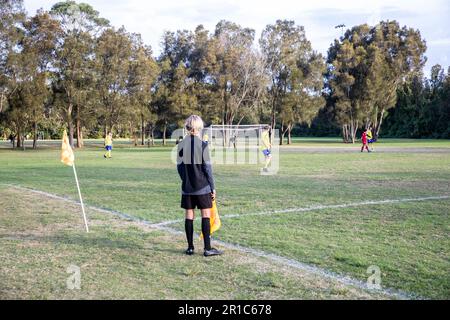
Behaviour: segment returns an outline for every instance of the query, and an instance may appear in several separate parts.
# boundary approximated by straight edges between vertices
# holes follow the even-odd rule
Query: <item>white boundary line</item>
[[[346,276],[318,267],[300,262],[296,260],[265,252],[261,250],[245,247],[238,244],[229,243],[219,240],[215,240],[216,243],[226,248],[261,257],[282,265],[291,267],[336,281],[346,285],[355,287],[370,292],[376,292],[399,299],[421,299],[423,298],[413,293],[409,293],[394,289],[388,288],[377,290],[370,290],[365,282]],[[325,206],[318,206],[306,208],[295,208],[283,210],[241,215],[228,215],[223,217],[231,218],[252,215],[262,215],[292,212],[300,212],[332,208],[342,208],[361,205],[372,204],[393,203],[413,201],[418,201],[448,199],[450,196],[437,196],[433,197],[429,197],[405,199],[359,202],[361,203],[348,204]],[[96,211],[114,215],[125,219],[144,224],[144,225],[176,235],[184,235],[184,233],[172,228],[166,226],[172,224],[182,220],[174,220],[158,223],[152,223],[140,218],[135,217],[121,212],[89,205],[88,208]],[[65,197],[17,185],[3,184],[5,186],[38,194],[51,198],[68,202],[79,205],[78,201]]]
[[[306,207],[291,208],[279,210],[275,210],[262,212],[257,212],[242,214],[235,214],[221,215],[220,218],[225,219],[239,218],[251,216],[259,216],[281,214],[289,213],[298,214],[305,212],[315,211],[327,209],[334,209],[354,207],[360,206],[371,205],[390,204],[394,203],[415,202],[433,200],[438,200],[449,199],[450,196],[445,195],[440,196],[435,196],[416,198],[389,199],[385,200],[378,200],[359,202],[343,204],[329,205],[321,205]],[[182,222],[183,220],[180,219],[176,220],[170,220],[155,224],[156,227],[165,226],[173,224]]]
[[[329,205],[320,205],[308,207],[298,208],[292,208],[280,210],[276,210],[263,212],[259,212],[244,214],[232,214],[221,216],[222,219],[233,218],[237,218],[249,216],[259,216],[276,214],[291,213],[297,213],[328,209],[332,209],[353,207],[369,205],[389,204],[393,203],[414,202],[432,200],[436,200],[449,199],[450,196],[446,195],[436,196],[414,198],[390,199],[382,200],[378,200],[359,202],[343,204]]]
[[[409,300],[413,299],[422,300],[425,298],[413,293],[408,293],[400,290],[389,288],[384,288],[376,290],[368,288],[367,283],[360,280],[356,279],[333,272],[326,269],[303,263],[296,260],[287,258],[263,251],[219,240],[215,239],[214,242],[223,247],[233,250],[263,258],[270,260],[275,263],[285,266],[291,267],[299,270],[338,282],[347,286],[351,286],[372,293],[378,293],[398,299],[403,300]],[[159,226],[153,225],[156,229],[165,231],[169,233],[183,236],[184,232],[165,226]]]

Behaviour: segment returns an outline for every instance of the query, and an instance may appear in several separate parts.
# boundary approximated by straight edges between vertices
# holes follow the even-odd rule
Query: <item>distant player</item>
[[[106,152],[104,155],[104,158],[112,158],[111,151],[112,153],[112,134],[110,131],[110,133],[106,135],[104,143]]]
[[[271,127],[266,125],[263,129],[261,136],[261,148],[265,158],[265,165],[263,169],[264,172],[268,172],[268,168],[272,158],[271,149],[272,147],[270,137],[270,131]]]
[[[373,143],[377,141],[373,138],[372,129],[370,126],[367,130],[367,134],[368,144],[370,150],[373,151]]]
[[[362,134],[361,138],[362,144],[363,144],[361,148],[361,152],[365,151],[363,150],[366,149],[370,154],[371,150],[369,148],[368,144],[368,140],[367,133],[368,129],[365,129]]]
[[[222,254],[222,252],[216,249],[211,247],[211,239],[210,235],[211,231],[210,221],[211,209],[213,206],[212,201],[216,198],[216,194],[208,145],[201,137],[201,133],[204,127],[202,119],[198,116],[192,115],[185,121],[185,128],[188,134],[178,146],[177,170],[182,181],[182,189],[181,206],[185,211],[185,231],[188,244],[188,249],[184,252],[188,255],[194,255],[193,232],[194,210],[198,208],[201,212],[202,220],[202,232],[204,243],[204,256],[208,257]]]

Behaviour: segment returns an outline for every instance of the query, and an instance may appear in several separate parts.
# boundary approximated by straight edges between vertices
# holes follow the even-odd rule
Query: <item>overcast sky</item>
[[[341,35],[341,31],[334,29],[336,25],[343,23],[348,27],[364,23],[374,24],[381,20],[398,20],[400,24],[419,29],[427,42],[427,60],[426,73],[434,64],[439,63],[446,69],[450,64],[450,0],[361,0],[357,1],[343,0],[314,0],[310,1],[292,0],[159,0],[84,0],[76,2],[85,2],[90,4],[116,27],[124,26],[128,31],[142,34],[144,41],[151,45],[155,54],[159,54],[161,37],[165,30],[175,31],[183,29],[194,30],[197,25],[202,24],[209,30],[213,31],[218,21],[225,19],[256,30],[257,39],[267,24],[272,24],[278,19],[289,19],[305,27],[306,34],[315,49],[325,54],[332,41]],[[25,0],[25,7],[30,15],[35,13],[38,8],[49,10],[57,0]]]

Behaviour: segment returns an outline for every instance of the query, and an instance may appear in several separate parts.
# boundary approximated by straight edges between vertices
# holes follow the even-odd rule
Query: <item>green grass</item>
[[[0,299],[232,299],[340,299],[387,298],[380,294],[349,288],[342,284],[277,265],[273,265],[264,259],[244,255],[230,249],[225,256],[207,259],[198,255],[190,257],[183,255],[184,241],[183,236],[174,236],[121,219],[91,211],[89,215],[90,233],[86,234],[83,229],[79,207],[63,201],[51,199],[5,187],[0,187],[0,256],[2,260],[0,267]],[[72,274],[67,272],[67,268],[72,265],[80,267],[81,285],[79,290],[68,290],[67,280]]]
[[[450,147],[450,140],[424,139],[405,139],[387,138],[383,138],[378,141],[375,145],[377,147],[421,147],[441,147],[446,148]],[[345,144],[342,142],[342,138],[338,137],[323,138],[307,137],[298,138],[298,137],[292,138],[293,146],[307,146],[311,147],[315,146],[326,147],[338,147],[353,148],[360,143],[359,140],[354,144]]]
[[[450,208],[449,200],[434,202],[424,202],[419,205],[407,203],[392,205],[372,206],[316,211],[288,215],[283,214],[257,219],[258,228],[254,227],[255,217],[248,217],[226,220],[220,238],[230,242],[238,242],[244,246],[261,248],[265,251],[295,259],[337,272],[350,274],[361,280],[367,279],[367,266],[376,265],[382,270],[382,282],[384,286],[399,288],[408,292],[417,292],[431,298],[447,297],[450,290],[449,259],[448,253],[450,246],[449,234],[450,230],[448,213]],[[239,232],[246,229],[245,233]]]
[[[315,211],[299,214],[284,214],[260,217],[243,217],[236,219],[224,219],[222,229],[216,234],[219,239],[278,254],[363,280],[367,278],[366,271],[370,265],[380,266],[382,273],[382,285],[414,293],[428,298],[450,298],[449,226],[450,199],[442,200]],[[357,146],[345,145],[346,148],[355,148],[355,152],[304,153],[300,150],[281,153],[279,174],[272,176],[260,176],[258,167],[253,165],[214,166],[220,214],[248,213],[282,209],[377,200],[450,195],[450,141],[386,139],[378,145],[399,148],[393,152],[358,153]],[[170,161],[170,147],[142,148],[129,148],[125,141],[113,149],[113,160],[103,160],[99,141],[94,141],[84,150],[76,152],[76,165],[85,202],[92,205],[113,209],[154,222],[183,218],[183,213],[179,206],[180,183],[174,166]],[[13,151],[0,147],[0,183],[20,185],[77,199],[77,194],[71,168],[63,166],[59,161],[59,151],[50,144],[41,150]],[[338,139],[323,139],[305,138],[294,142],[297,147],[303,145],[323,148],[344,146]],[[436,147],[449,152],[433,152],[432,148],[427,152],[402,151],[402,149]],[[127,232],[123,231],[119,236],[127,241]],[[290,291],[284,298],[298,297]]]

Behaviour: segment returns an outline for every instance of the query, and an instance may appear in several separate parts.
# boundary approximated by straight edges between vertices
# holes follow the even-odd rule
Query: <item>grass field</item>
[[[280,172],[275,176],[261,176],[256,165],[218,165],[214,166],[219,206],[224,225],[214,237],[221,241],[299,262],[364,282],[368,278],[367,267],[374,265],[380,268],[383,288],[390,288],[423,298],[450,298],[450,141],[424,140],[384,140],[376,145],[376,152],[370,154],[357,152],[359,145],[344,145],[337,139],[295,139],[294,145],[280,148]],[[92,233],[84,233],[81,215],[76,205],[9,186],[14,185],[42,191],[76,200],[77,194],[71,169],[60,164],[58,142],[46,142],[40,150],[11,151],[6,142],[0,143],[0,285],[0,298],[150,298],[158,299],[197,298],[242,299],[357,298],[393,298],[380,292],[372,292],[234,249],[226,249],[225,256],[208,260],[198,255],[191,257],[183,257],[184,237],[89,209],[88,214],[92,227]],[[177,220],[169,227],[183,231],[183,213],[179,206],[179,179],[170,158],[170,147],[132,148],[126,141],[116,144],[112,160],[104,160],[100,141],[87,141],[88,148],[76,152],[76,165],[85,202],[92,206],[113,210],[154,223]],[[65,284],[66,268],[70,263],[80,265],[82,270],[82,291],[68,291]],[[414,198],[443,196],[447,198],[410,201]],[[348,207],[329,207],[342,204],[352,204]],[[373,200],[375,204],[357,204]],[[406,199],[401,202],[380,201]],[[206,285],[211,292],[203,291]]]

